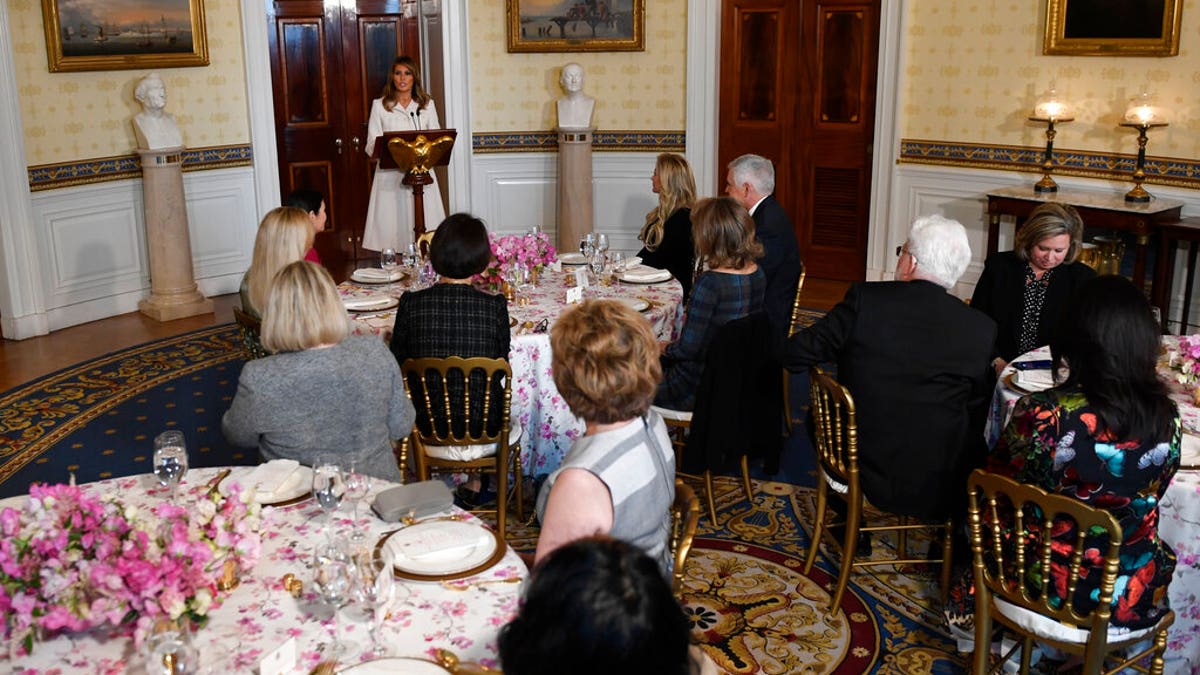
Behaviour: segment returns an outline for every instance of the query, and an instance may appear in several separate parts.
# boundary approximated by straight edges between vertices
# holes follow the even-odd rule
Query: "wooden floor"
[[[0,343],[0,393],[31,380],[83,361],[138,344],[232,321],[232,308],[239,302],[237,293],[214,298],[215,313],[160,323],[136,312],[55,331],[49,335],[20,341],[4,340]],[[808,278],[801,294],[802,306],[827,310],[840,301],[849,286],[849,282]]]

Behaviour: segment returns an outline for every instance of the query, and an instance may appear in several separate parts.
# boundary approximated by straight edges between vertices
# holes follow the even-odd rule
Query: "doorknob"
[[[334,142],[337,149],[338,154],[342,153],[343,142],[341,138],[337,138]]]
[[[354,152],[357,153],[359,150],[360,140],[357,136],[353,136],[351,140]]]

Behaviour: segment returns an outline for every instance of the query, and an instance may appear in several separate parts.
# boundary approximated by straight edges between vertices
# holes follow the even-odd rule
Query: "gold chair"
[[[799,313],[801,309],[800,299],[807,271],[801,263],[801,272],[798,280],[789,324],[787,337],[790,338],[798,332]],[[782,372],[783,400],[783,407],[787,437],[792,435],[794,422],[792,418],[790,403],[790,373],[785,367]]]
[[[673,555],[673,567],[672,590],[677,596],[681,589],[683,577],[683,569],[696,532],[701,511],[699,499],[692,488],[680,479],[675,478],[675,497],[670,508],[670,522],[669,547]]]
[[[1162,675],[1168,630],[1175,618],[1169,609],[1154,626],[1134,631],[1109,627],[1123,535],[1121,526],[1111,514],[1064,495],[1052,494],[1037,487],[1020,484],[1009,478],[976,469],[968,479],[970,537],[976,593],[974,674],[998,672],[1019,647],[1021,651],[1021,674],[1028,673],[1032,644],[1036,640],[1085,658],[1081,673],[1110,675],[1132,666],[1138,671]],[[1068,560],[1067,598],[1074,596],[1080,578],[1101,573],[1097,606],[1081,614],[1073,602],[1042,591],[1052,558]],[[994,623],[1021,636],[1022,640],[993,665],[989,665]],[[1083,563],[1086,549],[1097,547],[1096,537],[1108,539],[1102,564]],[[1124,660],[1113,654],[1153,636],[1153,645]],[[1074,542],[1060,533],[1067,522],[1074,525]],[[1133,665],[1150,656],[1149,668]],[[1026,542],[1023,546],[1013,546],[1014,541]]]
[[[845,529],[838,580],[831,600],[830,612],[839,606],[853,568],[858,567],[942,562],[941,595],[944,603],[949,589],[952,554],[952,523],[948,520],[943,524],[909,523],[907,516],[899,516],[899,525],[861,526],[865,500],[859,480],[856,416],[854,400],[848,390],[816,366],[810,369],[811,408],[816,442],[814,447],[818,461],[818,479],[816,521],[803,573],[808,574],[815,560],[822,535],[832,527],[844,525]],[[896,558],[854,561],[859,532],[896,531],[898,541]],[[943,555],[941,559],[907,558],[907,531],[930,528],[941,529],[943,538]],[[826,523],[826,513],[830,489],[847,504],[846,523]]]
[[[436,231],[437,230],[427,231],[418,236],[416,240],[417,249],[423,259],[427,259],[428,257],[433,237]]]
[[[235,321],[240,329],[243,350],[246,361],[271,355],[262,347],[260,338],[261,326],[261,320],[236,306],[232,308]]]
[[[651,409],[659,413],[663,418],[668,430],[674,450],[677,468],[681,464],[683,450],[686,445],[688,433],[690,429],[692,417],[692,411],[680,411],[651,405]],[[712,475],[711,470],[705,470],[702,475],[705,488],[706,500],[710,521],[714,525],[718,524],[716,514]],[[747,501],[753,502],[753,490],[749,474],[748,457],[745,453],[740,458],[742,485]]]
[[[510,421],[511,369],[506,359],[448,357],[438,358],[408,359],[401,366],[408,393],[416,408],[417,418],[411,437],[418,478],[427,481],[432,473],[495,473],[497,501],[495,509],[478,509],[475,513],[496,513],[498,534],[505,538],[510,465],[514,477],[513,486],[519,519],[524,517],[520,447],[521,428]],[[429,455],[430,449],[491,445],[496,450],[476,459],[456,460]],[[471,383],[481,383],[482,396],[472,398]],[[496,388],[497,383],[503,386],[502,400],[498,400]]]

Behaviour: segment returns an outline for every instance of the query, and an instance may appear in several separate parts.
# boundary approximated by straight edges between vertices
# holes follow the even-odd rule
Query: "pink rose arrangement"
[[[542,271],[544,267],[557,259],[556,250],[546,233],[539,231],[522,235],[506,235],[498,237],[493,234],[489,235],[493,257],[487,268],[475,277],[476,280],[495,288],[499,287],[504,278],[504,269],[515,262],[530,270]]]
[[[25,507],[0,510],[0,616],[5,617],[0,633],[10,646],[10,653],[31,652],[35,633],[47,636],[64,631],[82,631],[107,625],[133,637],[138,645],[156,620],[188,618],[202,624],[218,595],[217,582],[227,561],[233,561],[242,572],[253,567],[260,553],[259,508],[233,483],[227,495],[200,493],[196,502],[185,507],[163,501],[144,513],[111,497],[97,497],[76,486],[34,484]]]
[[[1200,377],[1200,335],[1179,337],[1176,348],[1168,351],[1168,363],[1173,370],[1177,371],[1176,380],[1181,384],[1191,387],[1195,386],[1197,381]]]

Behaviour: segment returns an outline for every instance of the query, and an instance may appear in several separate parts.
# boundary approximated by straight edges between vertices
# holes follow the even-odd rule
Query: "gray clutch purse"
[[[440,480],[428,480],[386,489],[377,494],[372,504],[372,509],[384,522],[397,522],[406,517],[421,518],[449,510],[453,503],[453,496],[449,488]]]

